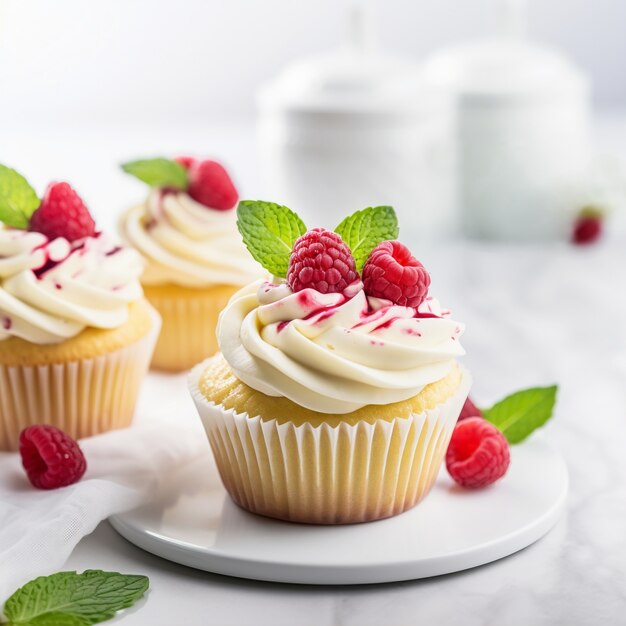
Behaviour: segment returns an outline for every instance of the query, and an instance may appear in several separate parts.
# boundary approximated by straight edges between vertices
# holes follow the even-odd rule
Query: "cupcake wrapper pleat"
[[[20,366],[0,365],[0,451],[17,450],[19,446],[19,435],[22,429],[35,424],[49,424],[57,427],[77,439],[128,426],[132,420],[141,382],[147,371],[159,331],[160,323],[158,316],[154,313],[154,324],[149,333],[139,340],[119,350],[93,358],[48,365]]]
[[[334,428],[326,424],[315,427],[307,423],[297,425],[252,417],[208,402],[192,382],[191,389],[211,446],[222,481],[233,500],[244,509],[263,515],[296,522],[327,524],[364,522],[393,516],[413,507],[426,496],[435,482],[453,430],[471,383],[469,374],[464,371],[462,382],[453,396],[437,407],[409,417],[352,424],[343,423]],[[199,379],[200,369],[195,369],[191,376],[193,382]]]
[[[152,367],[167,371],[186,371],[217,351],[216,327],[219,314],[237,288],[233,287],[232,291],[214,293],[200,291],[196,297],[188,296],[184,298],[162,296],[146,289],[146,297],[162,317],[162,329],[152,359]]]

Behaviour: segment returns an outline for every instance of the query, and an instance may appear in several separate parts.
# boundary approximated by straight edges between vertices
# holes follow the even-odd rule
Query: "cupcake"
[[[133,162],[123,165],[124,170],[150,185],[151,189],[145,202],[128,210],[118,222],[122,238],[141,253],[146,262],[146,270],[141,279],[146,297],[161,315],[163,323],[151,365],[159,370],[185,371],[217,350],[215,330],[219,313],[234,293],[247,283],[261,275],[261,269],[248,255],[237,232],[234,208],[238,198],[237,192],[224,168],[214,161],[183,157],[174,161],[160,158]]]
[[[79,196],[67,182],[50,183],[41,201],[25,179],[14,170],[0,165],[0,350],[0,450],[17,450],[20,430],[30,425],[44,423],[56,426],[77,439],[128,425],[132,419],[141,381],[148,368],[160,324],[158,315],[143,298],[139,278],[143,268],[141,257],[133,250],[122,247],[106,235],[97,231],[93,219]]]
[[[370,207],[347,218],[332,232],[321,228],[307,231],[301,220],[288,208],[262,202],[241,202],[238,211],[239,228],[252,255],[275,277],[270,281],[257,280],[234,295],[220,316],[218,331],[220,353],[195,367],[189,377],[190,389],[207,434],[225,488],[237,505],[254,513],[295,522],[330,524],[363,522],[389,517],[413,507],[427,495],[437,476],[454,427],[470,387],[470,376],[456,361],[464,352],[459,342],[463,329],[429,293],[430,277],[420,262],[397,240],[397,220],[391,207]]]

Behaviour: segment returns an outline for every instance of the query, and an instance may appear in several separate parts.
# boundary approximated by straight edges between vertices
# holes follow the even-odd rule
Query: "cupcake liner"
[[[144,337],[121,349],[95,357],[45,365],[23,366],[0,365],[0,451],[17,450],[19,446],[19,435],[22,429],[35,424],[49,424],[57,427],[77,439],[128,426],[132,420],[141,382],[147,371],[160,328],[160,320],[156,312],[152,311],[153,327]]]
[[[206,290],[198,290],[198,296],[187,296],[183,298],[158,294],[146,289],[146,297],[162,317],[162,327],[152,360],[152,368],[169,371],[186,371],[218,350],[216,334],[217,321],[221,311],[238,288],[233,286],[232,291],[224,291],[222,287],[219,292],[212,293],[210,288]]]
[[[284,423],[250,416],[208,401],[198,389],[197,382],[206,364],[195,367],[190,376],[190,389],[208,437],[223,484],[234,501],[243,508],[254,513],[295,522],[322,524],[338,524],[370,521],[396,515],[414,506],[427,495],[435,481],[460,411],[470,389],[471,377],[465,369],[458,390],[443,403],[432,409],[406,417],[353,424],[342,423],[338,426]]]

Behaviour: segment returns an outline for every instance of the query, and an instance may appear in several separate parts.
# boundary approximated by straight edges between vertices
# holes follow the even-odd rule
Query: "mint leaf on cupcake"
[[[273,275],[282,278],[286,277],[291,253],[295,240],[306,232],[306,226],[297,214],[287,207],[270,202],[245,200],[239,203],[237,210],[237,226],[246,246],[255,260]]]
[[[132,175],[152,187],[163,187],[184,190],[188,188],[188,175],[187,171],[183,165],[176,161],[160,157],[149,159],[137,160],[125,163],[121,165],[123,171]]]
[[[135,604],[148,590],[149,580],[146,576],[136,575],[126,575],[98,570],[87,570],[81,574],[74,572],[63,572],[37,578],[17,590],[7,601],[4,607],[4,613],[10,626],[86,626],[110,619],[119,611]]]
[[[22,229],[28,228],[30,217],[40,205],[40,200],[32,187],[23,176],[13,169],[0,164],[0,222],[10,227]]]
[[[510,444],[517,444],[526,439],[533,431],[542,426],[551,418],[556,400],[557,385],[546,387],[539,387],[522,390],[508,396],[488,409],[482,409],[483,417],[497,427],[504,435]]]
[[[349,247],[355,259],[357,271],[361,271],[366,260],[374,248],[383,241],[397,239],[399,230],[397,219],[394,209],[390,206],[378,206],[368,208],[358,211],[347,217],[335,228],[335,232],[340,235],[343,240]]]

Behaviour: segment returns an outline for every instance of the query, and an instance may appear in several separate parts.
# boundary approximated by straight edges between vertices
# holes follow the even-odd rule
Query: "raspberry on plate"
[[[29,224],[29,230],[42,233],[51,240],[62,236],[70,242],[90,236],[95,235],[95,223],[87,208],[80,197],[67,182],[55,182],[48,185],[41,204],[31,217]]]
[[[466,488],[479,488],[487,486],[495,482],[505,474],[510,463],[510,450],[508,442],[502,433],[491,423],[479,417],[473,417],[462,420],[458,423],[452,435],[446,455],[446,466],[450,475],[456,483]]]
[[[473,417],[482,417],[482,412],[473,402],[468,396],[461,410],[458,420],[462,420]]]
[[[188,169],[189,182],[187,192],[193,199],[209,208],[220,210],[228,210],[234,208],[238,200],[238,193],[230,177],[224,167],[216,161],[208,160],[195,160],[188,157],[180,157],[176,160]]]
[[[86,469],[86,460],[77,442],[57,428],[49,425],[34,425],[23,430],[20,435],[19,448],[23,466],[32,485],[40,489],[53,489],[70,485],[80,480]]]
[[[358,278],[354,257],[349,248],[337,233],[321,228],[316,228],[306,232],[295,241],[289,260],[287,279],[290,288],[295,292],[308,288],[312,288],[322,293],[340,293]]]
[[[427,295],[431,277],[421,263],[413,257],[406,246],[397,241],[385,241],[376,246],[365,263],[362,274],[365,293],[370,296],[387,299],[397,305],[417,308]]]

